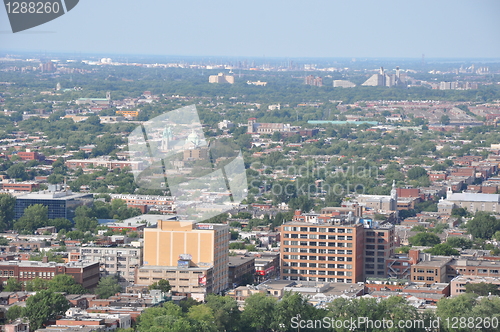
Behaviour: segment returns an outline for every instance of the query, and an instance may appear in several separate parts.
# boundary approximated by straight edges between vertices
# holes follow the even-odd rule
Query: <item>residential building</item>
[[[135,283],[135,269],[142,265],[142,248],[116,247],[76,247],[76,255],[72,254],[70,260],[76,260],[85,263],[93,263],[98,262],[100,265],[100,274],[102,278],[109,275],[114,275],[118,276],[120,281],[124,282]]]
[[[447,266],[452,259],[452,257],[444,256],[434,256],[430,254],[423,254],[421,261],[411,266],[411,281],[416,282],[424,282],[429,285],[435,283],[448,283]]]
[[[241,284],[245,281],[248,283],[253,283],[253,279],[255,271],[255,257],[237,256],[229,256],[228,271],[229,284],[231,287],[235,287]]]
[[[141,161],[130,161],[110,160],[104,159],[95,158],[91,159],[74,159],[66,161],[65,164],[68,168],[75,169],[80,167],[83,169],[92,169],[98,167],[104,167],[110,170],[117,169],[115,168],[123,169],[127,167],[134,171],[143,170],[144,168],[144,163]]]
[[[323,86],[323,81],[322,77],[316,77],[313,75],[308,75],[310,76],[306,76],[304,80],[304,84],[309,85],[316,86],[320,87]]]
[[[469,275],[465,276],[460,275],[453,278],[450,282],[450,296],[457,296],[466,292],[465,286],[470,283],[474,284],[477,283],[484,283],[493,284],[500,288],[500,277],[493,277],[473,276]]]
[[[210,75],[209,78],[209,83],[225,83],[234,84],[234,76],[226,75],[222,73],[217,74],[219,75]]]
[[[282,240],[280,249],[281,259],[281,279],[288,280],[355,283],[363,281],[364,226],[359,223],[354,223],[352,219],[332,218],[319,222],[298,222],[294,221],[285,223],[281,227]]]
[[[374,223],[371,221],[365,224],[365,234],[364,239],[365,243],[364,262],[364,274],[366,278],[371,277],[384,277],[387,275],[386,262],[390,257],[394,255],[395,241],[395,229],[394,225],[390,223],[380,224]]]
[[[347,80],[334,80],[333,83],[333,87],[351,88],[356,86],[357,85]]]

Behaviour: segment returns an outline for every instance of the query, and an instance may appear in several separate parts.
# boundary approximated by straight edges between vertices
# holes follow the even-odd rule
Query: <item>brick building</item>
[[[6,262],[0,262],[0,281],[5,285],[9,278],[14,278],[21,282],[26,282],[32,280],[37,277],[42,279],[49,280],[60,274],[66,274],[72,276],[77,283],[88,289],[92,289],[96,287],[99,280],[99,263],[83,263],[71,262],[66,264],[51,262],[46,263],[37,261],[8,261]]]

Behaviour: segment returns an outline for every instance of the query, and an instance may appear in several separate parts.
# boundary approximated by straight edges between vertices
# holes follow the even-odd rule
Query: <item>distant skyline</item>
[[[209,1],[195,0],[177,1],[81,0],[73,10],[53,21],[26,31],[13,34],[9,25],[5,7],[0,8],[0,51],[23,51],[57,53],[134,54],[194,56],[260,57],[391,58],[421,58],[423,53],[428,58],[500,58],[500,0],[364,0],[342,1],[335,0],[289,1],[279,0],[231,1],[223,0]]]

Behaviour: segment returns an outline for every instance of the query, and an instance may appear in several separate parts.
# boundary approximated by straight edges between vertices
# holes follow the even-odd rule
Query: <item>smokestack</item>
[[[384,71],[383,67],[380,67],[380,75],[384,75]]]
[[[400,70],[398,65],[396,68],[396,75],[399,80],[400,77]]]

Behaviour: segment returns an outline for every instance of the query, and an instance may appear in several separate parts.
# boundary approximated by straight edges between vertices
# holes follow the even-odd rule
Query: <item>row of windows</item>
[[[364,272],[366,273],[364,274],[369,275],[375,275],[375,271],[371,270],[368,270]],[[378,271],[377,274],[379,276],[385,276],[385,272],[383,271]]]
[[[366,249],[372,249],[385,250],[385,246],[383,245],[379,245],[378,244],[377,249],[375,245],[366,245]]]
[[[368,269],[373,269],[375,268],[375,264],[365,264],[365,268]],[[381,264],[377,264],[377,269],[385,269],[385,265]]]
[[[371,251],[366,251],[365,254],[365,256],[383,256],[386,254],[382,251],[377,251],[379,252]]]
[[[370,236],[376,236],[376,235],[380,237],[383,237],[385,233],[386,232],[379,232],[375,233],[374,231],[369,231],[365,233],[367,234],[365,235]]]
[[[38,277],[54,277],[56,273],[52,272],[38,272],[38,273],[34,271],[20,271],[19,273],[19,277],[22,278],[35,278],[38,274]]]
[[[290,266],[311,267],[315,267],[324,268],[328,266],[330,268],[333,266],[330,266],[335,264],[318,263],[306,263],[300,262],[302,263],[294,262],[288,262],[284,261],[282,266]],[[335,259],[329,260],[330,261],[345,261],[350,262],[352,261],[352,257],[331,257]]]
[[[364,259],[366,260],[364,261],[369,262],[375,262],[375,258],[368,257]],[[385,261],[385,259],[383,258],[377,258],[377,262],[380,263],[384,263]]]
[[[126,251],[107,249],[81,249],[81,253],[92,253],[99,254],[118,255],[137,255],[137,251],[135,250],[130,251]]]
[[[375,243],[375,239],[373,238],[367,238],[364,240],[368,243]],[[378,238],[377,241],[377,243],[383,243],[386,241],[382,238]]]
[[[343,253],[347,252],[347,254],[352,254],[352,250],[345,250],[325,249],[304,248],[303,247],[299,248],[285,248],[287,247],[283,248],[283,252],[289,252],[306,253],[310,253],[329,254],[333,254],[340,253],[345,254]]]
[[[337,257],[318,256],[296,255],[283,255],[283,259],[300,260],[317,260],[324,261],[328,260],[329,261],[333,261],[337,260]],[[338,249],[337,253],[340,254],[341,254]]]
[[[305,277],[290,276],[286,277],[286,280],[292,280],[309,281],[328,282],[347,283],[353,283],[352,279],[336,278],[313,277]]]
[[[299,246],[297,245],[304,246],[313,247],[318,246],[327,247],[325,246],[332,247],[353,247],[352,243],[348,242],[317,242],[297,241],[283,241],[284,246],[288,245],[292,245]]]
[[[341,240],[345,240],[352,241],[353,237],[351,236],[337,235],[339,236],[333,235],[327,235],[307,234],[302,234],[294,233],[296,234],[285,233],[283,238],[290,238],[311,239],[320,239]]]
[[[424,280],[430,281],[434,281],[434,277],[429,277],[431,276],[426,277],[422,276],[413,276],[413,280],[416,281],[426,281]]]
[[[418,268],[414,268],[414,272],[419,273],[435,274],[434,273],[437,275],[438,270],[433,269],[429,269],[425,270],[427,269]]]
[[[295,262],[291,262],[289,263],[285,262],[283,266],[300,267],[306,267],[329,268],[348,269],[352,269],[352,264],[332,264],[318,263],[320,264],[314,263],[301,263],[299,264]]]
[[[7,276],[12,276],[14,275],[14,271],[3,270],[5,271],[1,272],[3,271],[0,271],[0,275]]]
[[[350,228],[327,228],[319,227],[321,228],[315,227],[303,227],[285,226],[284,231],[306,232],[312,232],[327,233],[325,232],[334,233],[352,233],[354,229]]]
[[[284,269],[283,272],[285,274],[299,274],[320,275],[327,275],[348,276],[352,276],[352,272],[350,271],[334,271],[314,270],[304,270],[288,269]]]

